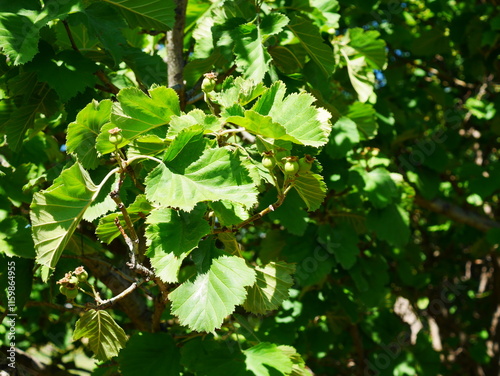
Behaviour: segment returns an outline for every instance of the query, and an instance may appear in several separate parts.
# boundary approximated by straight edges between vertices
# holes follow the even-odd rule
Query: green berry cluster
[[[78,285],[81,283],[86,283],[88,278],[88,274],[85,270],[83,266],[79,266],[72,272],[65,273],[65,277],[56,282],[60,285],[59,290],[62,294],[66,296],[68,300],[73,300],[77,297],[78,293]]]

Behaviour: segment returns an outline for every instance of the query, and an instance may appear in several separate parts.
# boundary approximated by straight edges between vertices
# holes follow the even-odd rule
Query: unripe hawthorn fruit
[[[299,163],[299,174],[303,174],[308,172],[310,171],[315,158],[311,156],[306,154],[303,158],[300,158]]]
[[[121,133],[121,129],[117,127],[114,128],[108,131],[109,135],[109,142],[114,145],[117,145],[121,143],[123,139],[123,137]]]
[[[73,288],[75,289],[67,289],[66,296],[68,300],[72,300],[76,298],[79,292],[77,288]]]
[[[268,155],[264,155],[262,161],[262,165],[266,168],[270,170],[272,170],[275,166],[276,162],[275,162],[274,158]]]
[[[288,175],[294,175],[299,171],[299,167],[298,158],[293,156],[285,158],[284,168],[284,172]]]
[[[202,90],[205,94],[214,90],[216,85],[216,77],[217,77],[215,73],[206,73],[202,82],[201,87]]]

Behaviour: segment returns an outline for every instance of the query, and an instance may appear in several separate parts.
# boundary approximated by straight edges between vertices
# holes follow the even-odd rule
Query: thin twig
[[[290,184],[284,191],[282,195],[280,195],[278,199],[274,204],[270,205],[258,213],[255,214],[246,220],[230,228],[225,227],[213,230],[212,234],[224,233],[231,232],[235,232],[239,229],[261,218],[267,214],[275,210],[281,206],[287,194],[290,190],[294,184]]]
[[[75,42],[71,31],[67,21],[65,20],[62,21],[62,22],[64,26],[70,42],[72,49],[78,52],[80,52]]]
[[[125,297],[135,290],[139,285],[141,283],[137,282],[133,282],[128,288],[112,298],[108,299],[109,300],[101,301],[100,304],[94,308],[100,310],[109,308],[111,306],[117,301]]]

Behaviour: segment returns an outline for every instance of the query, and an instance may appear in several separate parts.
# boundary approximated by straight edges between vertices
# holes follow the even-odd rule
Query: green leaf
[[[256,281],[254,285],[247,288],[248,293],[247,298],[243,306],[247,311],[256,314],[265,314],[267,311],[276,310],[289,295],[289,289],[293,284],[293,280],[291,276],[295,270],[295,266],[291,264],[287,264],[283,262],[272,262],[264,267],[256,267]]]
[[[349,106],[348,113],[345,115],[357,124],[359,135],[360,140],[366,140],[374,138],[377,134],[378,127],[375,116],[376,112],[372,105],[360,102],[356,102]]]
[[[115,223],[115,218],[119,217],[121,228],[126,228],[126,224],[121,213],[112,213],[100,219],[99,224],[96,230],[96,234],[102,242],[109,243],[121,234]],[[145,195],[138,195],[133,203],[126,208],[133,224],[146,217],[152,209],[151,204],[146,199]]]
[[[246,80],[241,77],[234,78],[232,77],[227,77],[224,81],[220,92],[215,94],[215,98],[220,105],[227,108],[237,104],[244,106],[248,104],[268,89],[260,81],[258,84],[251,80]]]
[[[15,65],[23,64],[33,59],[38,51],[39,27],[28,17],[24,15],[8,13],[2,13],[0,16],[0,46],[5,54],[10,57]]]
[[[167,208],[158,208],[152,211],[147,220],[148,226],[146,230],[147,245],[149,246],[147,253],[155,270],[156,275],[161,278],[164,282],[171,283],[177,282],[178,272],[185,257],[187,257],[192,250],[197,247],[201,238],[210,232],[210,227],[204,217],[206,209],[206,205],[199,205],[192,211],[187,213]]]
[[[291,373],[292,371],[293,364],[289,357],[280,350],[277,345],[267,342],[262,342],[257,345],[243,351],[246,357],[245,362],[248,370],[252,371],[255,375],[262,376],[287,375]]]
[[[225,340],[222,344],[221,342],[207,339],[202,339],[198,337],[188,341],[181,349],[181,362],[186,369],[194,373],[198,376],[219,376],[223,375],[240,376],[252,376],[253,374],[246,370],[243,354],[238,349],[238,345],[229,339]]]
[[[115,150],[115,146],[108,141],[109,135],[108,130],[118,126],[122,130],[123,140],[119,147],[123,147],[129,142],[159,127],[165,127],[165,136],[167,131],[167,126],[170,120],[173,115],[180,115],[180,111],[179,98],[174,90],[163,86],[159,86],[149,90],[149,96],[144,93],[135,87],[122,89],[118,95],[119,103],[114,103],[111,118],[111,123],[102,128],[97,140],[97,150],[102,154],[106,154]]]
[[[209,332],[213,331],[221,326],[225,317],[233,312],[236,306],[244,302],[246,295],[245,287],[252,285],[255,281],[255,272],[247,266],[245,260],[235,256],[222,256],[213,260],[208,272],[198,275],[193,282],[185,282],[171,293],[169,297],[172,302],[172,314],[178,316],[181,324],[189,326],[192,330]]]
[[[16,256],[26,258],[35,258],[35,252],[33,240],[31,237],[31,231],[27,219],[21,216],[13,215],[0,222],[0,251],[10,257]]]
[[[373,207],[380,209],[385,207],[392,202],[394,198],[398,197],[398,190],[388,171],[382,167],[378,167],[371,171],[367,172],[363,169],[361,174],[365,183],[364,191]]]
[[[375,76],[373,72],[365,69],[366,65],[364,57],[359,57],[355,59],[348,59],[346,55],[346,59],[349,77],[352,85],[358,95],[359,102],[366,102],[374,92]]]
[[[94,185],[89,175],[78,162],[64,171],[54,182],[53,185],[46,190],[36,193],[33,198],[30,215],[32,225],[33,237],[37,253],[37,262],[49,268],[55,267],[65,247],[86,211],[97,196],[100,187]]]
[[[287,135],[285,128],[281,125],[273,121],[272,117],[262,115],[252,110],[246,110],[243,117],[239,116],[230,116],[226,118],[226,122],[232,123],[238,126],[246,128],[246,130],[253,134],[276,139],[283,139],[299,143],[299,141],[292,137]]]
[[[125,18],[129,24],[131,28],[140,27],[144,29],[155,29],[158,31],[164,31],[171,30],[174,24],[175,16],[175,2],[171,0],[102,0],[116,7]]]
[[[225,200],[241,204],[248,207],[252,206],[256,201],[257,191],[247,170],[237,154],[224,148],[203,150],[205,143],[202,136],[203,131],[197,127],[193,129],[188,128],[178,135],[165,154],[165,164],[160,164],[148,175],[145,181],[147,199],[165,206],[179,208],[186,211],[191,211],[198,202]]]
[[[310,376],[311,374],[307,369],[304,361],[301,356],[294,347],[285,345],[281,345],[277,347],[281,351],[291,360],[293,364],[292,369],[290,376]]]
[[[330,121],[331,115],[325,110],[312,105],[315,101],[314,97],[307,93],[294,93],[283,98],[285,93],[286,88],[283,82],[279,81],[273,84],[259,99],[253,107],[252,110],[262,115],[268,115],[272,118],[273,122],[277,123],[284,127],[290,140],[295,139],[301,144],[317,147],[323,146],[327,141],[332,127]]]
[[[122,18],[117,13],[116,8],[103,3],[94,3],[88,7],[82,12],[85,17],[84,22],[88,29],[91,35],[95,35],[103,45],[106,51],[110,53],[114,60],[116,65],[120,64],[123,51],[122,45],[127,43],[121,31],[121,29],[127,26]]]
[[[331,158],[336,159],[343,158],[361,140],[358,132],[356,123],[347,117],[341,117],[335,124],[332,129],[332,133],[330,136],[329,143],[326,145],[325,150]]]
[[[31,96],[30,97],[27,104],[21,106],[12,112],[9,119],[2,127],[7,137],[9,148],[16,152],[21,149],[27,130],[33,128],[36,120],[43,114],[47,117],[51,116],[57,109],[58,105],[57,94],[45,86],[41,87],[37,86],[39,92]]]
[[[274,35],[280,33],[283,29],[290,21],[288,17],[280,13],[276,12],[272,12],[263,16],[259,25],[262,35],[269,36]]]
[[[390,244],[397,247],[403,246],[408,242],[410,237],[409,218],[409,213],[399,206],[392,204],[380,210],[371,210],[367,217],[366,225],[370,230],[375,231],[377,235],[381,240],[385,240]]]
[[[325,184],[322,176],[314,173],[309,173],[300,175],[295,179],[293,186],[307,206],[308,211],[315,211],[320,207],[324,200],[326,196],[326,184]]]
[[[295,16],[287,27],[299,41],[310,57],[318,66],[325,76],[329,77],[335,68],[335,62],[332,49],[325,44],[317,27],[311,21],[299,16]]]
[[[209,205],[214,212],[218,220],[222,226],[227,226],[236,225],[240,223],[249,218],[249,214],[243,205],[224,200],[219,200],[221,201],[211,202]]]
[[[172,138],[176,136],[182,129],[188,128],[194,125],[200,125],[204,132],[205,133],[209,133],[217,131],[221,129],[223,124],[219,118],[213,115],[209,115],[205,114],[201,109],[195,109],[186,114],[183,114],[180,116],[173,115],[171,119],[170,124],[167,135],[168,138]]]
[[[255,24],[244,24],[237,27],[232,33],[234,41],[234,52],[236,56],[235,62],[237,66],[237,70],[243,74],[247,78],[257,83],[263,80],[266,72],[268,71],[271,58],[263,44],[263,37],[260,29]]]
[[[84,168],[89,169],[95,168],[99,165],[99,161],[97,152],[95,145],[97,137],[102,126],[108,122],[110,117],[112,102],[109,100],[98,102],[94,100],[78,113],[75,122],[70,123],[68,127],[67,138],[67,151],[75,155]]]
[[[75,341],[83,337],[88,338],[90,349],[94,352],[96,359],[103,361],[108,360],[117,355],[122,348],[124,348],[127,341],[127,337],[123,329],[118,325],[107,311],[101,310],[95,310],[91,309],[83,314],[83,315],[76,323],[73,335],[73,340]]]
[[[348,270],[356,263],[359,252],[357,244],[359,240],[356,232],[352,226],[341,223],[333,229],[329,226],[320,226],[318,234],[318,241],[325,247],[327,252],[334,255],[337,262],[341,264],[344,269]]]
[[[128,342],[126,347],[120,351],[118,358],[121,372],[125,376],[135,376],[143,374],[150,376],[176,376],[180,374],[180,365],[179,363],[180,353],[173,338],[169,334],[160,332],[154,333],[140,332],[133,335]]]
[[[53,51],[46,47],[41,47],[40,54],[36,56],[34,60],[26,66],[26,71],[35,71],[39,80],[48,84],[50,88],[54,89],[57,93],[62,102],[72,98],[89,87],[93,87],[97,82],[96,78],[94,74],[99,68],[93,61],[84,57],[81,53],[70,50],[65,50],[57,54],[53,54]]]
[[[347,44],[344,49],[348,56],[352,56],[356,58],[362,56],[369,68],[381,70],[385,68],[386,62],[386,44],[384,40],[380,39],[379,40],[380,34],[377,30],[364,30],[361,28],[349,28],[346,36],[343,41]]]

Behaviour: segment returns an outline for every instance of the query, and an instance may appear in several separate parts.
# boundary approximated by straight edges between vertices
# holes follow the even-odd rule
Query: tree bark
[[[183,75],[184,63],[183,45],[185,22],[187,4],[187,0],[176,0],[175,19],[175,23],[173,29],[167,32],[167,55],[168,77],[168,86],[173,88],[178,92],[182,110],[185,106],[185,92]]]
[[[415,196],[415,203],[420,206],[431,211],[444,215],[457,222],[466,224],[481,231],[486,232],[492,228],[500,228],[500,223],[497,222],[490,219],[447,202],[441,199],[427,200],[419,196]]]

